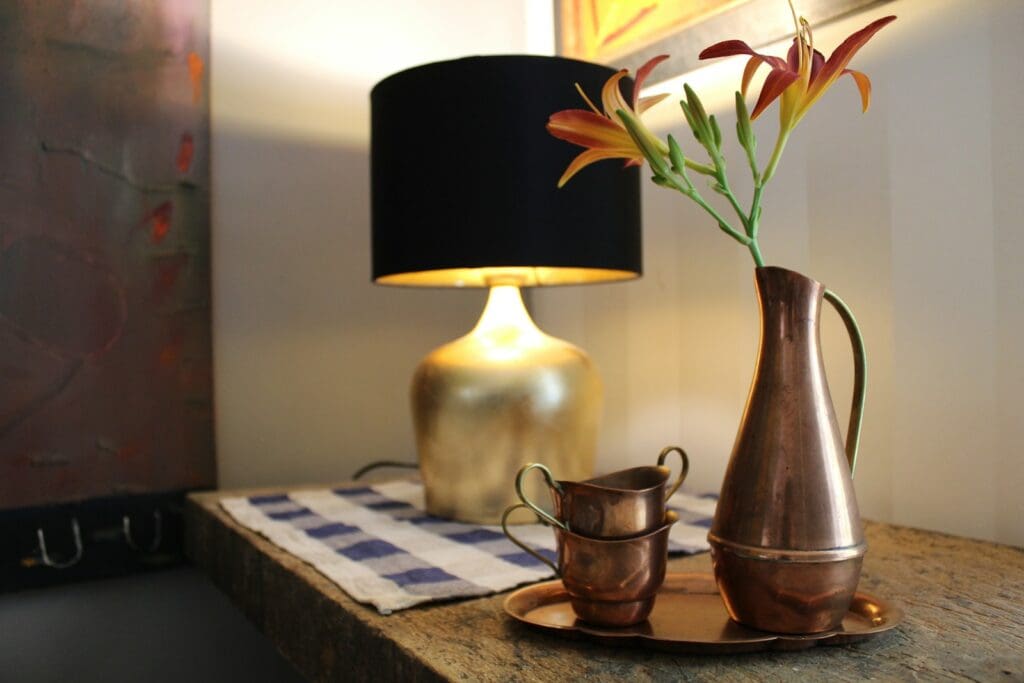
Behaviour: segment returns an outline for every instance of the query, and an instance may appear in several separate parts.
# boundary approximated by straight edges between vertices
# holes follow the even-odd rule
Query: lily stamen
[[[802,15],[800,18],[800,22],[802,26],[806,37],[804,40],[807,46],[808,54],[813,54],[814,49],[813,36],[810,24]]]
[[[602,113],[594,104],[586,94],[585,92],[578,82],[575,83],[575,87],[578,92],[592,111],[599,115],[603,115]]]

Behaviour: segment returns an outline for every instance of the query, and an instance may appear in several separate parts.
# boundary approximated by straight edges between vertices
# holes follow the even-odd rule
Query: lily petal
[[[631,139],[624,129],[607,118],[586,110],[561,110],[551,115],[546,127],[549,133],[555,137],[585,147],[608,149],[627,149],[633,147]]]
[[[761,64],[765,63],[760,55],[755,55],[750,57],[744,69],[741,87],[741,93],[746,96],[750,82]]]
[[[818,76],[826,61],[824,55],[816,49],[813,52],[810,77],[810,81],[812,84]]]
[[[750,116],[751,120],[755,120],[762,112],[792,84],[799,78],[799,73],[788,70],[773,69],[766,78],[758,100]]]
[[[607,116],[620,109],[632,109],[625,100],[622,95],[619,83],[622,79],[628,75],[628,70],[622,69],[608,79],[602,89],[601,93],[603,109]]]
[[[801,41],[795,37],[787,53],[786,61],[789,69],[795,71],[799,70],[799,48]]]
[[[596,149],[588,149],[577,156],[570,164],[559,180],[558,185],[559,188],[563,187],[574,175],[587,166],[600,160],[615,158],[627,158],[631,161],[635,159],[638,164],[642,162],[642,158],[636,150],[633,150],[638,156],[623,157],[625,156],[612,150]]]
[[[836,48],[821,69],[814,82],[809,88],[805,99],[797,113],[797,119],[801,118],[807,111],[839,77],[857,51],[876,33],[882,28],[897,18],[893,16],[889,16],[877,20],[851,35]]]
[[[756,56],[772,66],[772,68],[781,69],[787,68],[786,60],[775,56],[762,54],[755,51],[745,42],[738,40],[727,40],[715,44],[703,50],[699,55],[700,60],[715,58],[742,55]]]
[[[862,72],[854,70],[846,69],[841,73],[848,74],[853,78],[860,93],[862,102],[862,112],[867,112],[870,104],[872,87],[869,77]]]
[[[635,110],[637,114],[641,114],[650,108],[662,101],[669,96],[669,92],[661,94],[640,98],[636,105]]]
[[[669,57],[666,53],[652,58],[638,69],[634,80],[633,95],[633,110],[638,111],[637,106],[639,99],[639,94],[645,81],[649,75],[657,65]]]

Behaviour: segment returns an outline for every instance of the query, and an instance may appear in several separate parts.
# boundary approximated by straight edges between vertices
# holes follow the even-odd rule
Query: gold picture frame
[[[634,71],[652,57],[663,54],[671,55],[656,71],[662,80],[683,74],[700,66],[698,55],[704,48],[722,40],[740,37],[755,49],[793,35],[792,19],[786,0],[555,0],[555,13],[557,54]],[[890,0],[799,0],[798,10],[815,27],[844,17]]]

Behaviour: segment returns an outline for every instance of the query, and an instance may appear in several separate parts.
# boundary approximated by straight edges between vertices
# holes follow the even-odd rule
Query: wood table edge
[[[185,551],[187,558],[213,581],[301,674],[310,680],[373,680],[442,681],[447,679],[427,663],[386,636],[372,621],[379,615],[345,595],[337,586],[306,563],[289,554],[258,534],[237,524],[219,504],[227,495],[222,491],[191,493],[185,501]],[[231,492],[232,497],[282,491],[280,487]]]

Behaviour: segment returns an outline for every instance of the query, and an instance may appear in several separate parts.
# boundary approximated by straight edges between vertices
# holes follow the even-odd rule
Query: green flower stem
[[[720,191],[728,200],[741,221],[746,233],[747,240],[737,240],[747,246],[757,267],[765,266],[757,238],[759,224],[760,200],[763,189],[763,183],[756,183],[753,201],[749,214],[745,213],[739,202],[732,191],[727,178],[724,159],[718,149],[708,146],[708,150],[716,169],[716,179],[719,184]],[[756,166],[752,166],[755,182],[758,180]]]
[[[756,239],[758,234],[760,214],[761,209],[760,204],[764,187],[763,183],[759,182],[755,184],[753,197],[750,212],[750,225],[749,234],[752,239]]]
[[[721,216],[717,210],[706,202],[693,185],[687,180],[688,187],[679,183],[673,178],[669,178],[669,182],[678,190],[700,206],[716,220],[720,229],[735,240],[748,248],[757,267],[761,267],[765,265],[756,237],[756,223],[749,229],[746,236],[733,228],[725,218]],[[727,196],[731,197],[733,205],[746,227],[749,222],[730,191]]]
[[[724,162],[719,166],[717,158],[715,162],[719,172],[716,178],[721,189],[721,193],[727,198],[740,220],[748,236],[752,237],[750,224],[748,215],[744,213],[743,209],[732,191],[727,179],[724,166]]]
[[[725,163],[720,151],[715,146],[707,145],[707,150],[714,164],[716,172],[715,177],[719,185],[719,190],[729,201],[740,220],[745,230],[747,239],[739,239],[736,234],[730,235],[747,246],[757,267],[764,267],[764,262],[757,239],[757,233],[759,225],[760,200],[763,189],[763,183],[759,183],[755,187],[754,199],[749,214],[745,213],[739,202],[732,191],[727,178]],[[694,189],[694,195],[689,195],[719,220],[720,227],[724,230],[726,225],[714,211],[699,197]],[[754,167],[755,182],[757,180],[756,167]],[[733,234],[737,231],[730,229]]]
[[[789,136],[791,130],[780,130],[777,140],[768,164],[763,174],[761,181],[761,186],[766,185],[773,175],[779,162]]]
[[[716,182],[715,190],[726,197],[740,221],[748,237],[753,238],[751,220],[756,214],[746,214],[738,201],[729,184],[725,159],[721,148],[722,138],[715,116],[708,116],[698,96],[688,85],[684,85],[686,100],[680,103],[697,139],[705,149],[713,165]],[[752,168],[757,180],[755,163]]]
[[[745,232],[749,235],[750,231],[747,217],[731,189],[728,181],[725,161],[720,149],[720,142],[716,139],[703,137],[701,141],[711,159],[714,171],[713,175],[718,183],[718,191],[729,201],[744,227]]]
[[[749,246],[750,238],[734,229],[725,218],[721,216],[717,210],[705,201],[686,174],[684,165],[682,169],[682,184],[679,179],[681,177],[673,173],[660,176],[670,185],[688,197],[700,206],[716,220],[720,229],[728,235],[745,246]]]
[[[756,151],[748,146],[744,145],[744,150],[746,154],[755,186],[759,186],[761,184],[761,180],[759,172],[757,168]]]
[[[683,192],[713,217],[718,223],[721,230],[737,241],[746,246],[750,247],[752,240],[747,236],[734,229],[711,205],[707,203],[695,189],[688,192]]]
[[[757,239],[753,238],[747,246],[757,267],[764,267],[765,264],[761,253],[759,247]]]
[[[750,216],[745,215],[729,186],[726,176],[724,160],[716,145],[705,145],[714,164],[714,168],[701,164],[694,164],[683,158],[681,151],[670,136],[670,155],[672,162],[671,167],[662,153],[649,138],[636,119],[625,110],[617,110],[617,114],[631,137],[645,157],[654,173],[654,181],[660,185],[673,188],[687,196],[714,218],[720,229],[735,240],[748,248],[757,266],[762,267],[764,263],[756,238],[750,234],[754,229],[751,225],[751,219],[756,219],[759,212],[759,205],[753,208]],[[735,230],[724,217],[702,197],[687,174],[687,168],[715,177],[722,193],[726,195],[743,223],[747,235]]]

